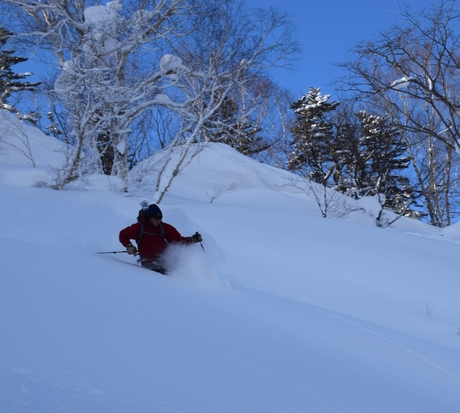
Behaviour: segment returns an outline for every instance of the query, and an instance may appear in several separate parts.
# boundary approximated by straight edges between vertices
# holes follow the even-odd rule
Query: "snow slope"
[[[36,168],[18,148],[17,136],[5,135],[9,144],[0,148],[0,413],[84,412],[285,413],[380,412],[457,413],[460,409],[460,279],[458,275],[460,232],[457,225],[442,231],[411,220],[399,220],[392,229],[377,229],[368,213],[357,212],[345,219],[322,219],[315,202],[304,193],[284,184],[289,174],[251,161],[223,145],[208,146],[177,178],[161,205],[166,220],[186,236],[200,230],[205,251],[198,245],[172,248],[167,256],[173,272],[169,278],[140,268],[132,257],[122,254],[95,254],[99,251],[123,250],[117,239],[119,230],[134,222],[140,201],[149,197],[148,176],[127,195],[116,193],[117,181],[106,177],[92,177],[85,187],[75,186],[63,192],[43,188],[39,183],[48,180],[49,169],[63,161],[55,141],[30,128],[26,129]]]

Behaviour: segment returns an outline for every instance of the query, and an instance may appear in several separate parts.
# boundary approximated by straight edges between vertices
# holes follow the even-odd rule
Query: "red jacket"
[[[160,227],[154,227],[146,217],[142,217],[141,223],[136,223],[120,231],[119,238],[122,245],[126,247],[127,244],[133,240],[137,243],[137,248],[142,259],[143,258],[157,258],[166,248],[169,243],[175,243],[190,244],[190,237],[183,237],[172,225],[162,222]],[[144,227],[142,237],[139,239],[142,223]],[[162,232],[161,226],[164,228]]]

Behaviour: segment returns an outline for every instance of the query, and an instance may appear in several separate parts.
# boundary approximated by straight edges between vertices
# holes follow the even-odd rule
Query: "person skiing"
[[[182,244],[186,245],[196,243],[202,241],[202,236],[197,231],[192,237],[183,237],[173,226],[162,221],[163,215],[159,207],[155,204],[152,204],[141,210],[138,218],[138,222],[123,229],[119,234],[119,239],[122,245],[127,248],[127,253],[131,255],[135,255],[139,252],[140,262],[143,267],[165,274],[166,271],[159,261],[161,255],[166,249],[169,244]],[[135,241],[137,246],[134,246],[131,241]]]

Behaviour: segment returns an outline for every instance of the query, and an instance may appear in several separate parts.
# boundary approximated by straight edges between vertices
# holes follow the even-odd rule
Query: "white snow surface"
[[[31,128],[27,129],[36,169],[18,148],[22,144],[3,132],[0,150],[0,413],[102,412],[246,413],[409,413],[458,413],[460,409],[460,232],[458,224],[443,230],[403,218],[387,229],[377,228],[371,215],[362,211],[342,219],[322,219],[315,201],[300,191],[282,184],[289,173],[255,162],[222,145],[209,145],[178,175],[161,205],[165,220],[186,236],[198,231],[203,235],[204,252],[199,244],[171,248],[166,256],[172,275],[165,276],[143,269],[127,254],[99,254],[95,252],[124,250],[118,241],[118,231],[136,221],[140,201],[149,197],[148,179],[125,195],[114,191],[118,184],[114,178],[94,176],[84,185],[57,191],[41,187],[53,167],[64,160],[59,143]]]

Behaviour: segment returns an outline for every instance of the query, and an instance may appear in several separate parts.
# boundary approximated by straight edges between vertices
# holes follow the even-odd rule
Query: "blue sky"
[[[302,48],[302,56],[296,64],[297,70],[293,72],[282,69],[272,71],[274,78],[280,85],[292,91],[298,98],[307,92],[309,87],[320,87],[323,93],[329,93],[334,94],[334,87],[330,84],[344,73],[341,69],[334,65],[345,60],[347,51],[358,41],[371,39],[378,35],[378,31],[386,29],[397,23],[401,18],[398,12],[403,4],[407,4],[415,11],[438,4],[441,0],[407,0],[403,2],[395,0],[247,0],[249,7],[260,7],[264,8],[275,7],[289,14],[297,28],[297,36]],[[19,71],[30,71],[38,73],[36,67],[31,71],[30,64],[33,60],[33,56],[29,56],[29,61],[15,68]],[[33,76],[29,81],[35,81]]]
[[[274,72],[275,80],[282,86],[290,90],[300,97],[307,92],[309,87],[320,87],[323,93],[333,93],[333,87],[328,85],[343,74],[342,70],[333,64],[345,61],[346,53],[357,41],[375,38],[379,31],[390,27],[398,22],[401,18],[397,11],[401,9],[402,2],[394,0],[314,0],[246,0],[250,6],[267,8],[273,6],[290,14],[297,28],[297,34],[303,50],[302,59],[297,63],[298,71],[293,73],[282,70]],[[408,0],[403,2],[408,5],[415,11],[438,4],[437,0]]]

